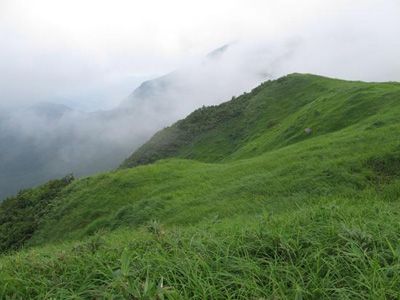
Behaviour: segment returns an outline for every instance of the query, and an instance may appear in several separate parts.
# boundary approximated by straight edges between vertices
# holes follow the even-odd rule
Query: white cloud
[[[84,109],[106,108],[115,105],[121,96],[130,92],[141,80],[156,76],[177,68],[225,43],[238,40],[254,44],[275,44],[287,40],[301,40],[303,46],[298,49],[298,55],[306,57],[305,61],[286,61],[292,65],[281,70],[318,72],[351,78],[378,80],[400,80],[398,59],[400,28],[400,4],[398,0],[307,0],[303,1],[289,0],[205,0],[201,1],[185,0],[148,0],[144,1],[130,0],[0,0],[0,39],[2,43],[0,50],[0,104],[19,104],[41,100],[65,102]],[[371,68],[359,67],[362,59]],[[351,56],[356,57],[355,61],[347,61]]]

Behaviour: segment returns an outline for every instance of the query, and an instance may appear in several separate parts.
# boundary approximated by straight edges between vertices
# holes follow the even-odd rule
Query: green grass
[[[196,226],[180,227],[166,227],[154,222],[139,230],[122,230],[109,234],[99,233],[84,241],[32,249],[0,258],[0,294],[1,298],[80,299],[152,299],[164,297],[168,299],[220,299],[224,298],[245,299],[273,298],[308,299],[338,298],[343,299],[397,299],[400,295],[400,259],[399,245],[400,231],[399,202],[386,202],[367,194],[355,199],[324,198],[315,203],[283,213],[260,212],[250,218],[218,219],[204,221]]]
[[[241,96],[218,106],[204,107],[194,112],[186,118],[159,132],[123,163],[121,167],[129,167],[153,162],[162,158],[175,157],[185,158],[208,162],[232,161],[241,158],[253,157],[297,142],[340,130],[355,125],[378,127],[392,123],[397,123],[396,111],[393,107],[399,107],[400,83],[370,83],[336,80],[313,75],[297,74],[292,74],[274,81],[269,81],[256,88],[250,93]],[[305,134],[304,129],[310,127],[313,131],[311,136]]]
[[[119,170],[73,181],[46,204],[46,212],[36,224],[32,234],[22,243],[25,249],[0,255],[0,298],[113,299],[179,299],[183,298],[212,299],[230,298],[235,299],[317,299],[328,298],[351,299],[400,299],[400,221],[400,139],[400,84],[349,82],[310,75],[293,74],[261,85],[251,92],[219,106],[200,109],[183,120],[160,132],[124,162]],[[309,136],[304,131],[307,126],[314,130]],[[39,188],[34,194],[43,198]]]
[[[400,162],[400,146],[393,134],[400,131],[399,126],[389,126],[375,130],[365,130],[362,136],[352,131],[332,133],[279,149],[253,158],[222,164],[213,164],[184,160],[171,159],[158,162],[152,165],[123,170],[84,179],[71,184],[65,191],[65,196],[55,203],[55,207],[33,238],[32,242],[45,242],[70,238],[81,238],[102,228],[114,229],[120,225],[142,225],[151,219],[156,219],[168,225],[182,225],[193,224],[211,216],[229,217],[240,214],[250,215],[262,209],[293,209],[293,205],[306,199],[330,195],[356,197],[358,193],[372,186],[383,189],[381,182],[387,181],[397,188],[398,173],[383,174],[376,168],[381,164],[391,165],[391,160]]]

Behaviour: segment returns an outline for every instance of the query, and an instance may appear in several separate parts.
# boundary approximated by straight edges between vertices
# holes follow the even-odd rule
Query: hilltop
[[[186,118],[159,132],[127,159],[121,167],[130,167],[153,162],[157,160],[172,157],[176,157],[207,162],[224,162],[256,156],[272,150],[281,148],[297,142],[335,132],[368,119],[372,120],[396,103],[399,84],[393,83],[373,83],[353,82],[334,79],[308,74],[292,74],[273,81],[266,82],[251,91],[220,105],[200,108]],[[312,131],[311,136],[304,132],[309,127]]]
[[[0,221],[10,216],[19,221],[17,226],[11,220],[0,223],[0,245],[4,254],[0,258],[0,296],[5,297],[40,298],[47,297],[70,298],[105,298],[117,295],[123,298],[261,298],[397,298],[400,285],[399,239],[400,155],[399,131],[400,83],[371,83],[339,80],[308,74],[292,74],[273,81],[267,81],[251,91],[219,105],[200,108],[185,118],[160,131],[124,161],[118,170],[80,179],[55,181],[7,199],[0,207]],[[26,238],[15,241],[9,237],[18,235]]]

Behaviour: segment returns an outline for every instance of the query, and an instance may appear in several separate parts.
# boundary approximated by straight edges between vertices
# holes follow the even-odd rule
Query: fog
[[[84,1],[39,1],[0,0],[0,105],[0,198],[27,187],[70,173],[80,176],[116,168],[124,159],[158,130],[185,116],[202,105],[218,104],[253,88],[261,82],[295,72],[311,73],[353,80],[380,81],[400,81],[400,17],[400,3],[394,0],[374,1],[247,1],[195,2],[174,0],[167,5],[161,1]]]
[[[251,42],[255,45],[269,43],[268,48],[285,40],[302,41],[303,47],[297,51],[307,59],[298,62],[293,68],[359,79],[386,80],[397,76],[398,65],[391,60],[399,47],[399,27],[400,3],[396,0],[325,0],[280,0],[249,0],[192,1],[174,0],[169,1],[105,0],[67,1],[37,0],[33,1],[15,0],[0,0],[0,106],[11,106],[28,105],[33,102],[53,102],[62,103],[84,111],[107,109],[117,106],[122,97],[128,94],[144,80],[157,77],[197,60],[213,49],[232,42]],[[356,58],[356,62],[342,60],[350,57]],[[360,66],[359,61],[364,61],[368,66]],[[364,75],[366,71],[379,75]]]

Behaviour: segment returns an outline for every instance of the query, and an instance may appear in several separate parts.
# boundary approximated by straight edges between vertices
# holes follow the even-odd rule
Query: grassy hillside
[[[375,126],[381,126],[379,116],[390,112],[392,106],[398,106],[400,84],[396,83],[381,83],[377,84],[336,80],[314,75],[298,74],[292,74],[274,81],[268,81],[254,89],[249,93],[218,106],[200,108],[186,118],[159,132],[123,163],[121,168],[150,163],[163,158],[176,157],[192,159],[207,162],[231,161],[238,158],[248,158],[313,137],[337,131],[366,120],[376,122]],[[308,135],[303,131],[307,128],[312,128],[312,136]]]
[[[51,200],[34,231],[22,244],[26,249],[0,255],[0,298],[127,298],[151,299],[210,298],[308,298],[395,299],[400,297],[400,251],[400,144],[399,140],[400,84],[349,82],[311,75],[293,74],[274,81],[267,82],[248,93],[218,106],[201,109],[157,134],[124,162],[119,170],[73,181],[61,189]],[[311,134],[305,133],[304,128],[312,128]]]

